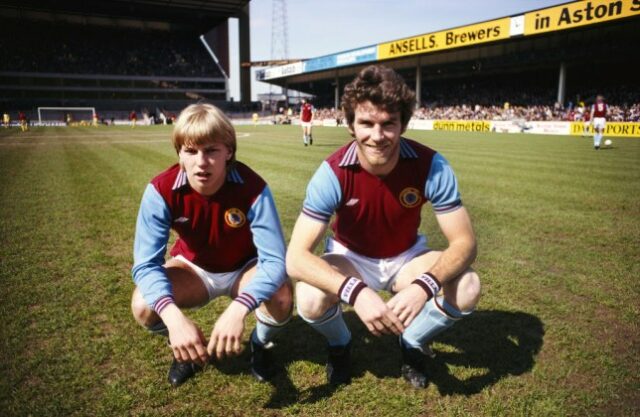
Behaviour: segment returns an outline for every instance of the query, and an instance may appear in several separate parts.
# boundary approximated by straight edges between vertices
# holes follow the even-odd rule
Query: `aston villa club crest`
[[[225,221],[227,225],[233,228],[239,228],[243,226],[246,222],[246,217],[244,213],[240,210],[236,208],[230,208],[225,212],[224,217]]]
[[[411,187],[403,189],[399,196],[400,203],[407,208],[412,208],[418,206],[422,201],[422,197],[418,189]]]

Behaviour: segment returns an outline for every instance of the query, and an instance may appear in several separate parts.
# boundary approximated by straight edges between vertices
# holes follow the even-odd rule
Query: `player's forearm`
[[[449,247],[443,251],[440,257],[428,272],[433,275],[443,284],[457,277],[469,268],[476,258],[477,252],[477,245],[474,237],[467,238],[458,240],[450,243]]]
[[[343,275],[330,266],[326,261],[307,250],[301,249],[290,248],[287,254],[287,273],[291,278],[302,281],[308,284],[334,294],[338,293],[341,286],[347,277]]]
[[[167,328],[168,328],[170,332],[175,328],[177,328],[181,326],[185,317],[179,307],[175,303],[171,303],[162,309],[159,315]]]

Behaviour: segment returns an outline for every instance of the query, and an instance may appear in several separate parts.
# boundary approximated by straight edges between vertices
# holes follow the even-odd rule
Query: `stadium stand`
[[[401,74],[408,84],[417,90],[415,120],[558,121],[578,121],[580,102],[590,106],[598,94],[603,94],[609,106],[608,120],[614,122],[637,122],[640,116],[640,85],[638,79],[639,58],[636,49],[640,41],[640,14],[633,6],[628,14],[614,14],[612,18],[579,23],[558,19],[553,26],[537,27],[539,16],[556,13],[564,15],[581,6],[582,2],[569,2],[547,8],[525,12],[521,15],[426,33],[305,60],[299,63],[269,68],[258,74],[256,79],[313,95],[313,103],[318,109],[316,119],[332,120],[342,118],[338,111],[341,89],[367,64],[380,63],[391,67]],[[457,44],[447,42],[462,31],[466,33],[482,27],[488,30],[504,23],[505,38],[492,40],[469,37],[470,41]],[[621,9],[623,2],[614,2],[611,7]],[[626,1],[625,8],[633,4]]]
[[[37,109],[42,107],[95,108],[101,120],[120,119],[134,109],[147,121],[157,119],[166,120],[166,115],[177,113],[188,104],[199,101],[213,102],[221,107],[241,107],[230,101],[228,82],[229,60],[227,21],[231,16],[248,23],[248,0],[225,0],[193,3],[187,0],[178,0],[168,3],[158,0],[115,2],[86,1],[80,2],[51,2],[34,0],[29,2],[11,1],[0,3],[0,47],[4,54],[0,62],[0,108],[12,114],[22,109],[31,120],[38,120]],[[240,97],[244,106],[251,89],[245,86]],[[245,55],[247,50],[248,28],[243,33]]]
[[[577,79],[571,86],[565,106],[558,105],[555,101],[555,89],[552,73],[546,72],[535,74],[521,72],[512,76],[502,74],[494,76],[469,76],[463,79],[439,80],[424,86],[422,93],[422,105],[414,113],[414,119],[451,120],[505,120],[522,119],[532,121],[574,121],[573,112],[581,101],[588,105],[593,103],[597,94],[604,94],[610,106],[608,119],[611,121],[640,122],[640,88],[631,84],[604,84],[600,81],[600,89],[594,88],[588,80]],[[319,103],[321,107],[316,112],[316,119],[334,119],[343,117],[330,104],[329,99]]]
[[[29,109],[33,119],[35,108],[45,106],[83,107],[87,106],[99,108],[100,114],[109,111],[129,111],[133,108],[169,108],[176,112],[190,102],[203,99],[221,102],[226,100],[227,82],[195,33],[178,30],[73,24],[15,19],[6,19],[0,27],[0,47],[7,58],[0,61],[0,87],[3,91],[3,107]]]
[[[190,33],[176,31],[105,27],[41,22],[30,24],[19,21],[6,21],[0,30],[0,47],[7,58],[0,61],[0,71],[49,73],[88,74],[153,76],[166,76],[221,77],[222,75],[196,36]],[[24,54],[25,50],[33,53]]]

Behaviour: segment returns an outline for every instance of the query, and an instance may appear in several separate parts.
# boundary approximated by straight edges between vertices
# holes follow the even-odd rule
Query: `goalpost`
[[[54,122],[66,122],[68,114],[70,116],[72,121],[92,121],[95,114],[95,107],[38,107],[37,110],[39,123],[56,121]]]

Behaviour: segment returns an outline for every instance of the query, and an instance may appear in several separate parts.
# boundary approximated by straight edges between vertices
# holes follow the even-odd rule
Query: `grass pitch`
[[[399,376],[399,354],[394,337],[372,338],[350,309],[345,315],[354,335],[354,384],[334,390],[325,385],[323,339],[296,317],[280,336],[277,358],[284,368],[272,385],[256,383],[247,372],[246,356],[212,367],[176,390],[165,381],[171,355],[162,338],[152,337],[135,324],[130,312],[132,245],[138,204],[147,181],[177,159],[170,143],[170,130],[164,127],[102,128],[38,128],[26,133],[0,129],[0,147],[0,408],[2,416],[203,416],[207,415],[400,416],[442,416],[637,415],[640,402],[639,354],[640,198],[640,139],[613,139],[614,148],[595,152],[587,138],[496,134],[476,134],[410,131],[405,135],[435,148],[449,159],[459,178],[463,199],[473,219],[479,242],[479,257],[474,265],[481,275],[484,294],[476,313],[436,339],[431,385],[425,390],[412,390]],[[307,181],[322,160],[349,138],[343,128],[315,128],[313,147],[303,148],[298,127],[239,127],[239,157],[271,183],[287,238],[300,209]],[[215,319],[229,301],[225,298],[191,314],[208,335]],[[446,245],[427,206],[422,227],[434,249]]]

